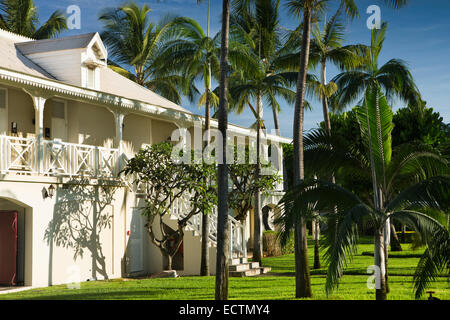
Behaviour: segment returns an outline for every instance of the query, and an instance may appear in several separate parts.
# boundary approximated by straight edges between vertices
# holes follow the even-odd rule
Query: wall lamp
[[[51,198],[53,198],[55,190],[55,188],[53,184],[52,184],[47,188],[49,189],[45,189],[44,187],[44,199],[48,197]]]

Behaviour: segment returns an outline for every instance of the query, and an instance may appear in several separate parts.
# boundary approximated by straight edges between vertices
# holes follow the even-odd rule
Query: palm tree
[[[328,4],[333,0],[288,0],[287,5],[292,14],[302,19],[302,41],[301,45],[302,49],[299,56],[299,72],[297,84],[297,91],[294,115],[293,136],[293,158],[294,184],[300,184],[304,178],[303,149],[303,132],[306,80],[308,69],[310,50],[311,28],[312,21],[326,9]],[[295,225],[295,249],[296,281],[296,297],[312,297],[307,252],[306,225],[302,216],[299,223]],[[346,15],[352,18],[358,16],[358,11],[354,0],[340,0],[339,2],[345,11]],[[406,4],[408,0],[385,0],[383,1],[397,8]]]
[[[325,0],[291,0],[286,3],[290,12],[297,17],[302,17],[302,36],[301,49],[299,57],[299,67],[294,115],[293,134],[293,157],[294,185],[300,184],[304,179],[303,146],[303,132],[305,101],[306,83],[309,61],[310,51],[311,29],[312,21],[325,10],[329,1]],[[312,297],[310,275],[308,262],[306,229],[306,223],[304,217],[300,215],[298,223],[295,224],[295,254],[296,276],[296,298]],[[347,14],[353,17],[357,15],[357,9],[353,0],[343,0],[341,1]]]
[[[366,177],[368,172],[372,172],[373,187],[372,194],[375,198],[367,197],[361,198],[352,192],[333,183],[315,180],[301,184],[283,199],[285,214],[278,222],[282,223],[284,230],[289,230],[296,215],[305,215],[315,203],[314,209],[329,213],[329,227],[326,256],[329,264],[326,287],[328,294],[337,285],[349,257],[354,251],[358,237],[357,224],[364,220],[368,220],[374,228],[374,263],[380,270],[379,286],[376,291],[376,299],[386,299],[387,291],[387,270],[385,260],[388,254],[385,240],[388,236],[390,224],[389,220],[396,220],[407,225],[419,233],[428,247],[428,251],[417,271],[416,288],[422,290],[425,283],[443,269],[445,258],[438,259],[435,254],[447,250],[441,243],[448,243],[449,232],[436,220],[420,211],[433,208],[445,211],[449,208],[448,189],[450,182],[447,160],[430,147],[407,144],[392,150],[391,135],[393,114],[380,87],[375,84],[366,90],[363,106],[356,109],[362,137],[365,144],[365,150],[358,150],[352,147],[350,143],[337,136],[331,136],[324,130],[319,130],[307,136],[306,140],[308,165],[316,172],[326,173],[335,172],[339,169]],[[430,260],[434,263],[431,268],[425,266]]]
[[[216,300],[228,300],[228,266],[229,250],[228,246],[229,238],[228,215],[228,207],[227,203],[228,197],[228,175],[226,159],[227,152],[226,148],[227,138],[227,120],[228,98],[228,73],[229,69],[228,60],[229,35],[230,17],[230,0],[223,0],[222,18],[221,41],[220,74],[219,119],[218,123],[219,129],[222,135],[222,143],[223,149],[221,150],[223,162],[218,165],[218,205],[217,238],[216,276],[215,297]]]
[[[216,105],[217,97],[211,90],[211,81],[213,77],[217,79],[219,74],[219,62],[220,48],[218,40],[220,33],[214,38],[209,38],[209,26],[206,34],[198,23],[193,19],[185,17],[180,17],[173,20],[170,25],[169,29],[175,34],[175,38],[167,42],[163,49],[162,57],[167,63],[164,67],[166,70],[173,69],[174,71],[181,70],[182,76],[186,79],[186,83],[191,85],[198,79],[203,79],[205,91],[199,101],[199,105],[205,105],[205,131],[207,135],[205,146],[209,144],[210,137],[210,110],[211,100]],[[209,218],[207,214],[202,214],[202,244],[201,275],[209,275],[209,256],[208,252],[209,232]]]
[[[108,47],[112,60],[109,61],[110,68],[140,85],[156,92],[175,103],[181,103],[181,97],[179,93],[179,89],[184,87],[184,78],[178,74],[171,74],[165,71],[161,66],[164,62],[160,56],[161,48],[169,35],[168,28],[169,22],[164,19],[157,25],[149,21],[149,14],[152,10],[145,4],[141,7],[132,2],[116,8],[109,8],[102,11],[99,17],[104,26],[104,30],[101,34],[102,39]],[[134,72],[128,70],[132,68]]]
[[[35,5],[33,0],[2,0],[0,3],[0,28],[11,32],[35,39],[46,39],[55,37],[60,34],[63,30],[67,30],[66,18],[62,12],[58,10],[53,12],[48,20],[39,27],[39,20],[38,9]]]
[[[324,27],[323,32],[320,28],[319,23],[315,23],[311,32],[312,34],[310,58],[313,65],[319,64],[320,68],[320,81],[315,84],[314,95],[320,99],[322,103],[324,122],[326,130],[331,134],[331,127],[328,104],[328,100],[337,90],[337,85],[332,81],[327,84],[327,62],[332,62],[341,69],[349,69],[357,67],[362,60],[358,54],[362,46],[356,45],[341,46],[344,39],[344,26],[340,21],[340,16],[342,13],[342,4],[337,11],[328,22],[324,22]],[[319,243],[319,223],[318,219],[313,219],[314,240],[315,244],[314,249],[314,269],[320,268]],[[331,182],[335,182],[334,174],[332,172],[331,177]]]
[[[231,79],[231,87],[230,92],[234,102],[233,109],[240,114],[248,105],[255,116],[256,120],[255,126],[257,131],[256,148],[256,175],[258,179],[261,171],[260,152],[260,142],[261,128],[264,127],[263,120],[263,100],[267,101],[273,112],[275,128],[278,134],[280,129],[278,118],[279,104],[277,100],[280,96],[290,103],[294,101],[295,94],[290,88],[296,77],[296,72],[283,71],[277,66],[276,62],[283,45],[280,38],[279,13],[280,0],[260,0],[246,1],[234,0],[232,25],[233,37],[237,41],[247,43],[253,52],[251,61],[239,66]],[[255,194],[253,210],[254,220],[254,233],[253,260],[260,263],[262,257],[261,220],[261,195],[258,190]],[[251,105],[251,100],[256,100],[256,109]],[[248,65],[253,66],[248,69]]]

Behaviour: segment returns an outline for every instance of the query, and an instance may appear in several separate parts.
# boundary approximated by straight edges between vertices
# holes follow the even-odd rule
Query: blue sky
[[[347,24],[347,40],[345,44],[358,43],[368,44],[370,37],[370,32],[366,26],[366,21],[369,16],[366,12],[367,7],[373,4],[380,5],[382,20],[389,23],[388,33],[380,59],[381,65],[393,57],[406,61],[411,71],[427,105],[440,113],[447,124],[450,120],[450,0],[410,0],[408,7],[396,10],[381,5],[381,1],[373,0],[357,0],[361,18]],[[81,10],[81,29],[66,32],[62,35],[69,35],[100,31],[102,27],[97,18],[100,11],[106,7],[113,7],[122,4],[124,0],[61,0],[57,2],[49,0],[35,0],[42,20],[47,19],[53,11],[58,9],[64,11],[71,5],[78,5]],[[158,22],[160,17],[170,14],[193,17],[206,28],[207,9],[206,0],[203,4],[197,5],[195,0],[168,0],[162,1],[150,0],[144,1],[138,0],[137,3],[147,3],[152,9],[151,18]],[[280,102],[283,110],[280,114],[280,123],[282,134],[287,137],[292,137],[293,106]],[[305,129],[308,130],[317,126],[322,120],[321,104],[317,101],[311,101],[314,110],[305,113]],[[211,0],[212,17],[211,22],[211,29],[213,34],[220,30],[221,0]],[[239,115],[229,114],[229,122],[249,127],[254,121],[253,116],[249,111]],[[288,28],[295,28],[297,24],[296,19],[288,14],[284,7],[281,16],[281,24]],[[182,106],[194,113],[203,114],[203,110],[199,110],[196,104],[184,100]],[[268,109],[264,109],[267,128],[273,128],[272,112]],[[339,71],[330,65],[327,72],[328,79],[332,79]],[[400,102],[393,106],[395,110],[403,106]],[[335,12],[330,9],[330,16]]]

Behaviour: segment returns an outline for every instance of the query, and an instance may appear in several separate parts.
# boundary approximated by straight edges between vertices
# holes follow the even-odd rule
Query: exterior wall
[[[111,143],[115,136],[115,124],[114,116],[108,109],[92,105],[85,104],[77,102],[76,106],[78,117],[78,139],[77,143],[90,145],[103,146],[107,142]],[[74,120],[68,119],[71,123]],[[71,134],[74,134],[73,130]]]
[[[174,123],[159,120],[153,119],[152,120],[152,143],[155,144],[160,143],[167,140],[172,134],[172,132],[178,128]]]
[[[19,220],[19,232],[24,238],[24,242],[19,247],[19,251],[24,250],[25,275],[24,275],[25,285],[42,286],[74,282],[79,277],[80,282],[95,278],[99,279],[121,277],[124,270],[121,257],[125,251],[124,214],[123,206],[124,196],[124,188],[111,189],[111,196],[106,197],[99,187],[80,185],[74,185],[66,189],[59,185],[56,189],[54,198],[43,198],[42,194],[43,188],[48,188],[50,181],[46,183],[38,182],[34,183],[14,181],[0,181],[0,210],[16,210],[24,215]],[[90,242],[86,239],[98,239],[98,243]],[[75,231],[81,227],[82,232]]]
[[[147,144],[151,144],[152,142],[153,120],[150,118],[135,114],[130,114],[124,117],[124,121],[123,140],[126,144],[130,144],[135,153],[139,151],[140,148]]]
[[[33,123],[33,119],[35,118],[34,107],[31,98],[27,93],[22,90],[14,88],[1,86],[0,87],[7,88],[8,92],[8,133],[11,129],[11,122],[17,122],[18,133],[25,137],[28,135],[35,135],[35,127]]]

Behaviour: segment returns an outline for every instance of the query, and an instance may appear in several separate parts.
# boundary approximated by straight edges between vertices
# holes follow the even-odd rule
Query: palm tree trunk
[[[300,184],[304,179],[304,161],[303,138],[304,110],[306,83],[306,79],[308,68],[310,45],[311,17],[312,14],[311,9],[305,9],[303,21],[302,50],[300,54],[300,65],[297,84],[296,101],[295,108],[293,134],[293,159],[294,185]],[[310,274],[308,260],[308,254],[306,228],[306,222],[304,217],[296,218],[295,225],[295,261],[296,283],[296,298],[312,297]]]
[[[397,252],[402,251],[402,247],[396,231],[395,227],[393,223],[391,223],[391,251]]]
[[[210,274],[209,269],[209,230],[210,232],[209,213],[203,213],[202,218],[202,234],[201,253],[201,257],[200,276],[207,276]],[[206,136],[205,149],[208,145],[210,140],[210,132],[209,134],[210,126],[210,99],[209,95],[210,87],[207,87],[206,90],[205,113],[205,126]]]
[[[312,226],[314,231],[313,235],[314,243],[314,264],[313,268],[315,269],[319,269],[321,268],[320,257],[319,245],[320,233],[320,227],[319,222],[315,217],[313,220],[313,226]]]
[[[273,110],[274,125],[276,132],[277,135],[280,136],[281,136],[279,121],[278,111],[275,107],[274,109],[273,107],[272,112]]]
[[[256,189],[254,200],[254,228],[253,261],[256,262],[261,262],[262,254],[262,243],[261,212],[261,194],[259,188]],[[261,147],[260,142],[260,119],[261,121],[262,103],[261,95],[258,91],[257,100],[257,133],[256,150],[256,166],[255,179],[259,179],[261,170],[260,151]]]
[[[229,250],[228,246],[229,240],[228,211],[227,198],[228,200],[228,171],[226,162],[227,122],[228,96],[228,56],[229,34],[230,0],[223,0],[222,23],[221,55],[220,66],[220,90],[219,113],[219,130],[222,135],[222,163],[218,164],[218,202],[217,243],[216,273],[215,300],[228,300],[228,266]]]
[[[201,253],[201,257],[200,276],[209,276],[210,273],[209,268],[209,243],[210,227],[209,216],[207,213],[203,213],[202,220],[202,234]],[[205,109],[205,125],[206,137],[205,148],[209,145],[210,139],[210,100],[211,78],[211,65],[209,61],[207,61],[208,71],[208,78],[206,90]],[[208,0],[207,30],[207,36],[209,39],[210,33],[210,0]]]
[[[329,115],[328,100],[326,96],[323,96],[322,98],[323,112],[325,127],[329,135],[330,133],[331,135],[331,124]],[[327,83],[326,76],[326,61],[322,61],[321,64],[321,83],[323,87],[325,87]]]
[[[387,295],[386,289],[385,254],[384,245],[383,232],[377,229],[374,239],[374,265],[378,267],[376,273],[376,300],[387,300]]]

